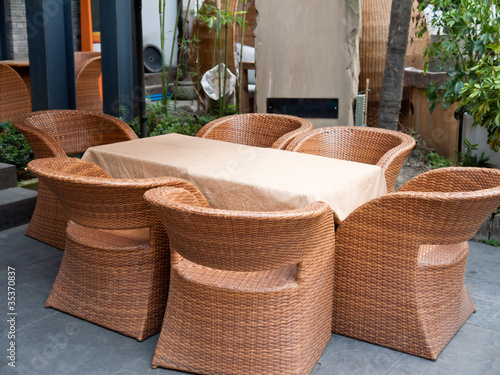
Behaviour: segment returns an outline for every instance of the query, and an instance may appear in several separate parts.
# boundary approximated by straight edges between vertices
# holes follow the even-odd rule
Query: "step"
[[[16,187],[0,190],[0,230],[2,230],[18,226],[29,222],[35,207],[37,196],[37,191]]]
[[[163,73],[160,72],[156,73],[145,73],[145,84],[146,86],[150,85],[161,84],[162,82],[162,74]],[[173,67],[170,72],[170,82],[174,82],[177,74],[177,68]],[[168,66],[166,69],[166,76],[168,76]]]
[[[177,89],[177,100],[196,100],[196,93],[192,84],[191,83],[187,84],[179,82]],[[162,84],[156,85],[150,85],[145,87],[146,94],[149,95],[162,94]],[[170,83],[169,88],[169,92],[173,93],[175,90],[175,85]]]
[[[13,165],[4,163],[0,163],[0,190],[11,188],[17,186],[17,178],[16,167]]]

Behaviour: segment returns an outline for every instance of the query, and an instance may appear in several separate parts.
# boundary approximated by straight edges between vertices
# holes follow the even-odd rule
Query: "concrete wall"
[[[266,112],[266,101],[267,97],[280,98],[339,98],[339,119],[311,119],[315,127],[342,125],[353,125],[352,101],[357,93],[359,69],[359,54],[358,50],[361,27],[360,10],[360,0],[338,0],[332,1],[310,0],[256,0],[255,5],[258,13],[255,32],[256,36],[256,112]]]
[[[11,54],[12,59],[28,59],[28,37],[27,30],[25,0],[6,0],[5,8],[6,12],[7,30],[7,37],[10,56]],[[80,14],[80,0],[72,0],[73,26],[73,31],[74,47],[75,51],[79,51],[81,49]]]

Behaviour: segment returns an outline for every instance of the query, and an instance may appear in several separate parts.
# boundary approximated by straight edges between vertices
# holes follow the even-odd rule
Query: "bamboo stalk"
[[[243,65],[243,53],[244,37],[246,21],[246,8],[247,4],[246,0],[242,0],[243,8],[243,26],[241,27],[242,31],[241,32],[240,55],[238,81],[238,85],[239,93],[238,97],[240,113],[242,113],[242,87]]]
[[[189,9],[191,0],[188,0],[183,27],[183,33],[181,41],[181,48],[179,52],[179,56],[182,60],[184,53],[186,40],[186,36],[187,20],[189,13]],[[178,77],[179,72],[177,72],[176,77],[174,91],[174,105],[176,108],[177,100],[177,95],[178,87],[179,75]],[[180,64],[178,62],[178,68]]]
[[[177,16],[176,19],[173,38],[172,42],[171,53],[170,57],[168,74],[167,81],[167,90],[170,83],[171,70],[175,48],[175,46],[177,42],[176,34],[177,32],[178,24],[181,12],[182,6],[178,6]],[[174,102],[174,108],[176,105],[176,98]],[[176,82],[177,80],[177,74],[176,76]],[[165,101],[166,103],[166,99],[165,97]]]

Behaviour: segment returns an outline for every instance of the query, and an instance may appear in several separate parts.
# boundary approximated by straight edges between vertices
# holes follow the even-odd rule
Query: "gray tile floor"
[[[2,291],[0,302],[0,374],[87,375],[180,374],[180,372],[162,369],[151,370],[150,365],[158,335],[140,342],[58,311],[44,308],[44,304],[56,275],[63,252],[24,236],[25,225],[0,232],[0,283]],[[440,355],[436,362],[423,359],[342,336],[333,335],[327,347],[313,371],[312,375],[355,374],[442,374],[493,375],[500,374],[500,249],[472,242],[467,268],[466,284],[478,310],[466,323]],[[7,357],[9,348],[7,290],[8,282],[7,267],[15,267],[16,317],[15,368],[9,366]]]

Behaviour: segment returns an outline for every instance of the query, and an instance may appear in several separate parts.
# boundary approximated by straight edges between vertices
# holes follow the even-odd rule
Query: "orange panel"
[[[93,51],[92,23],[91,0],[81,0],[80,4],[81,20],[81,47],[82,51]]]

